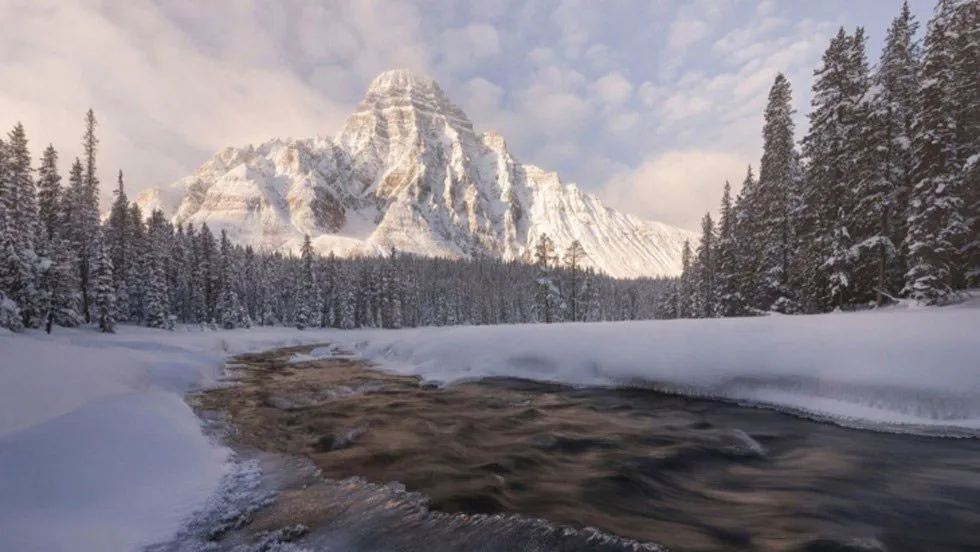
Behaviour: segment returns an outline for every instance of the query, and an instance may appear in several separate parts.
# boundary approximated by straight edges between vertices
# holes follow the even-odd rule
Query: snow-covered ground
[[[105,335],[86,330],[56,330],[53,335],[0,333],[0,550],[37,551],[67,550],[89,552],[138,550],[171,537],[190,513],[201,509],[233,466],[229,450],[211,443],[202,433],[201,425],[182,397],[194,385],[215,381],[228,354],[323,340],[323,335],[280,328],[230,332],[169,332],[122,326],[118,335]]]
[[[518,326],[425,328],[394,331],[362,331],[332,334],[331,340],[389,369],[444,383],[491,376],[510,376],[588,386],[636,385],[697,396],[728,399],[785,410],[854,427],[936,435],[980,435],[980,297],[963,304],[942,308],[895,308],[856,313],[707,320],[690,320]]]
[[[209,441],[182,396],[193,387],[215,381],[228,354],[296,344],[332,342],[392,370],[446,383],[489,376],[512,376],[577,385],[638,385],[701,396],[731,399],[794,411],[858,427],[946,435],[980,435],[980,298],[948,308],[903,308],[852,314],[719,320],[344,331],[298,331],[286,328],[264,328],[224,332],[164,331],[125,327],[115,336],[84,330],[56,330],[55,334],[0,334],[0,550],[136,550],[172,537],[191,513],[203,508],[233,467],[228,450]],[[309,357],[338,354],[333,346],[314,350]]]

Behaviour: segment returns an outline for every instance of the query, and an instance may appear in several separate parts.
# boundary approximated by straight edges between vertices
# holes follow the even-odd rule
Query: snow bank
[[[124,327],[114,336],[83,330],[56,330],[53,335],[0,333],[0,550],[37,551],[64,550],[82,551],[137,550],[167,539],[183,527],[186,517],[203,506],[230,469],[229,451],[210,442],[203,434],[197,418],[181,397],[194,386],[210,384],[219,375],[225,356],[236,353],[325,340],[322,334],[280,328],[221,332],[172,332]]]
[[[443,383],[493,376],[509,376],[577,385],[642,386],[691,395],[727,399],[790,411],[855,427],[940,435],[980,435],[980,299],[947,308],[895,309],[858,313],[809,316],[776,316],[740,319],[662,321],[616,323],[432,328],[386,331],[371,330],[333,333],[332,339],[389,369]]]

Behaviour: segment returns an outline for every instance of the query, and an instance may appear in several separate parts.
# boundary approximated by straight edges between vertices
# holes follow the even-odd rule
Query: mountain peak
[[[476,135],[471,121],[431,78],[405,69],[393,69],[377,76],[335,140],[272,140],[261,145],[222,151],[193,175],[157,192],[144,194],[136,201],[145,206],[170,207],[174,222],[227,230],[233,240],[260,248],[297,250],[307,234],[320,252],[343,255],[378,254],[393,248],[411,254],[450,257],[486,255],[506,260],[529,259],[538,237],[546,232],[560,250],[577,240],[586,251],[589,266],[617,278],[680,273],[682,244],[692,236],[688,232],[619,213],[605,206],[597,197],[573,186],[564,186],[558,174],[518,162],[509,154],[503,137],[494,132]]]
[[[427,76],[418,74],[408,69],[400,68],[389,70],[381,73],[373,79],[369,87],[368,94],[375,93],[381,93],[393,90],[405,90],[420,89],[428,91],[437,91],[442,92],[440,87],[434,80]]]

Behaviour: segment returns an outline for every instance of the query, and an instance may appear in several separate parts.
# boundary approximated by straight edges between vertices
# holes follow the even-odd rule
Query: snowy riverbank
[[[323,335],[281,328],[231,332],[169,332],[122,326],[116,335],[99,334],[89,330],[56,330],[53,335],[0,333],[0,550],[36,551],[67,550],[87,552],[136,550],[167,539],[180,529],[187,516],[201,508],[231,468],[228,450],[208,441],[197,418],[182,398],[194,385],[207,384],[219,374],[227,354],[323,340]]]
[[[956,306],[800,317],[586,324],[301,332],[287,328],[262,328],[224,332],[163,331],[124,327],[114,336],[84,330],[58,330],[53,334],[0,334],[0,550],[135,550],[170,537],[190,514],[202,507],[230,468],[228,450],[209,441],[182,396],[192,388],[214,381],[229,354],[307,343],[334,342],[390,370],[444,383],[493,376],[511,376],[585,386],[640,385],[702,396],[730,399],[794,411],[857,427],[945,435],[980,435],[980,299]]]
[[[962,304],[943,308],[894,308],[874,311],[806,316],[771,316],[758,318],[519,326],[425,328],[394,331],[365,330],[332,334],[331,340],[388,369],[443,383],[494,376],[510,376],[587,386],[639,385],[703,397],[728,399],[785,410],[854,427],[937,435],[980,435],[980,298]]]

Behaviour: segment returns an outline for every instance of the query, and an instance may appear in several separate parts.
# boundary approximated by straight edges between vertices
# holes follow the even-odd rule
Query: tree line
[[[682,275],[658,307],[659,318],[688,318],[742,316],[767,312],[810,313],[874,306],[905,297],[931,305],[955,301],[963,289],[980,285],[980,2],[973,0],[939,0],[922,44],[917,37],[918,25],[906,2],[889,28],[881,57],[874,68],[869,67],[864,28],[848,32],[843,28],[833,37],[814,75],[808,133],[796,144],[790,83],[782,73],[775,78],[764,114],[763,153],[757,176],[750,166],[737,196],[733,198],[730,183],[725,184],[717,224],[708,213],[703,219],[699,244],[684,246]]]
[[[66,186],[62,183],[56,150],[48,145],[34,171],[24,126],[18,123],[0,146],[0,327],[11,329],[69,327],[90,323],[109,333],[121,322],[168,329],[179,323],[231,329],[255,324],[345,328],[368,327],[398,328],[410,326],[653,319],[659,296],[668,284],[668,279],[616,280],[585,268],[585,253],[577,242],[560,255],[547,235],[538,237],[534,265],[487,258],[464,260],[437,259],[391,253],[385,256],[343,259],[318,255],[308,235],[297,257],[290,252],[264,252],[232,243],[225,231],[216,234],[206,225],[173,225],[159,209],[146,215],[127,196],[122,172],[118,176],[112,206],[104,222],[99,213],[100,184],[96,169],[96,118],[91,110],[86,114],[82,157],[72,161]]]

